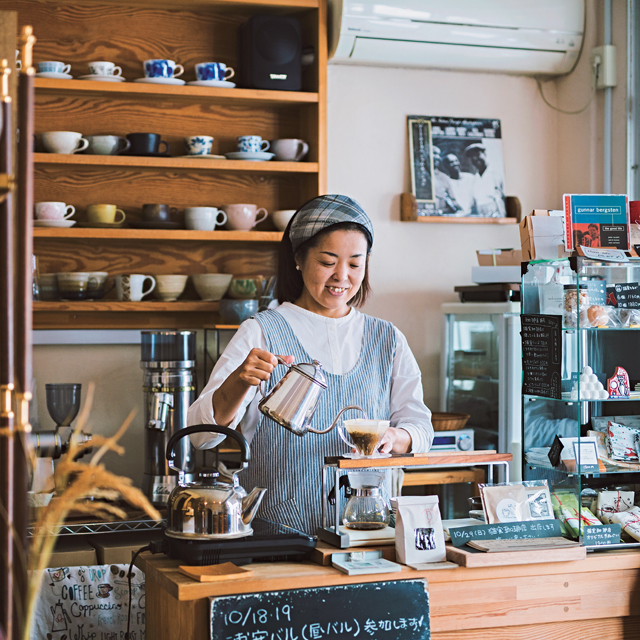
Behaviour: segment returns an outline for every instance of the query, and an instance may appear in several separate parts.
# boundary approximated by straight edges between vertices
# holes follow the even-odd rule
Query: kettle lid
[[[318,360],[313,360],[312,363],[300,363],[290,367],[325,389],[328,387],[327,379],[322,368],[322,364]]]

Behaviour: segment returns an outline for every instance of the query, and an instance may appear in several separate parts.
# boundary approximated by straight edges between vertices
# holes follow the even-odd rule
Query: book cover
[[[504,178],[504,168],[500,119],[461,118],[430,116],[408,116],[409,143],[412,189],[417,201],[419,216],[474,217],[506,217]]]
[[[565,215],[565,244],[567,251],[573,251],[579,246],[591,248],[610,248],[628,251],[630,245],[629,228],[629,205],[628,196],[624,195],[592,194],[565,194],[563,198]]]

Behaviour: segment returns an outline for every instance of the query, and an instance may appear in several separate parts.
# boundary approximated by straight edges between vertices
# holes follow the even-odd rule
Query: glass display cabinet
[[[590,512],[606,524],[620,524],[623,532],[622,542],[612,545],[639,548],[640,529],[633,521],[640,521],[632,506],[640,500],[640,390],[640,326],[640,259],[617,263],[596,261],[579,257],[564,260],[523,263],[522,296],[522,347],[523,361],[522,414],[523,476],[525,480],[546,479],[557,496],[576,496],[579,511],[576,532],[581,543],[594,548],[602,542],[594,542],[589,529]],[[564,506],[555,497],[556,518]]]

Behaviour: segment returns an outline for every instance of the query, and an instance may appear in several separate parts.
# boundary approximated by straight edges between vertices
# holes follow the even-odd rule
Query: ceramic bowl
[[[232,279],[232,274],[197,274],[191,276],[196,290],[202,300],[211,301],[218,301],[224,296]]]
[[[290,209],[288,210],[279,210],[271,212],[271,217],[274,224],[277,229],[281,231],[285,230],[290,220],[297,211],[294,209]]]
[[[176,301],[182,294],[186,286],[188,276],[184,275],[156,275],[156,286],[153,294],[162,301]]]
[[[258,313],[258,300],[245,300],[221,299],[219,305],[219,311],[222,322],[228,324],[240,324],[245,320]]]
[[[246,300],[249,299],[257,299],[259,293],[256,281],[254,278],[233,278],[227,292],[227,297],[234,299]]]

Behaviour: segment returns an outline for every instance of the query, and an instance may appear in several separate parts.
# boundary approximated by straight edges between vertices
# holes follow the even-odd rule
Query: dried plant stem
[[[103,519],[126,518],[126,512],[118,506],[104,500],[120,499],[142,510],[155,520],[161,519],[161,515],[151,504],[140,490],[132,486],[131,479],[116,475],[108,471],[99,462],[106,452],[113,451],[122,454],[123,448],[116,443],[134,419],[135,411],[131,412],[123,424],[112,437],[94,436],[89,444],[79,444],[78,436],[88,422],[95,385],[90,384],[85,402],[77,421],[67,454],[57,463],[55,474],[56,486],[64,488],[62,494],[42,510],[36,524],[29,555],[29,578],[27,612],[23,640],[30,640],[30,634],[38,600],[43,574],[47,566],[56,541],[55,527],[62,523],[72,510]],[[88,447],[100,446],[88,464],[75,461],[76,457]],[[95,498],[87,503],[86,498]]]

